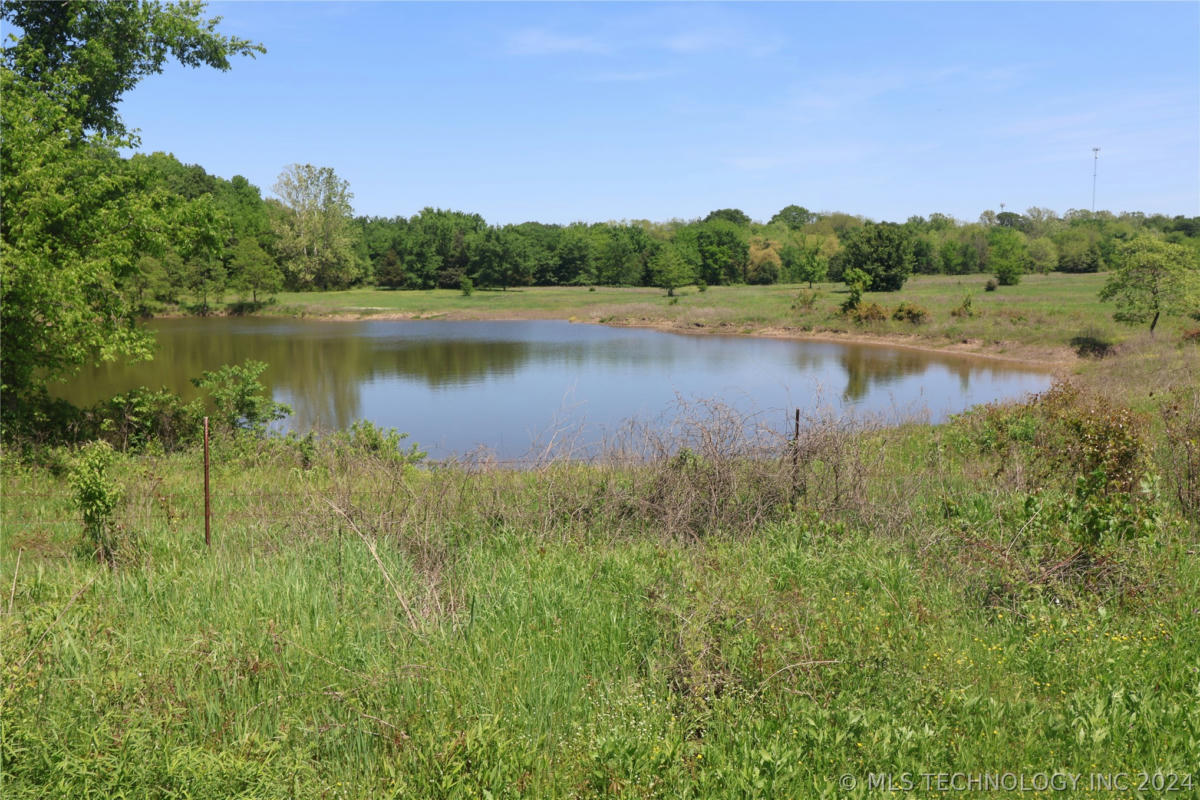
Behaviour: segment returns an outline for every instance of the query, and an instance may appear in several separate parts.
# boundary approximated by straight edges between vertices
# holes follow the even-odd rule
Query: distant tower
[[[1096,184],[1098,161],[1098,154],[1101,148],[1097,147],[1093,147],[1094,160],[1093,175],[1092,209],[1093,214],[1095,212]]]
[[[1006,202],[1002,202],[998,205],[1000,205],[1001,213],[1005,213],[1004,212],[1006,206]]]

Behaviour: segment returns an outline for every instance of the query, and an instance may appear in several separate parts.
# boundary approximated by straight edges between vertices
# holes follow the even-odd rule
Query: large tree
[[[275,230],[289,283],[298,288],[340,288],[348,285],[359,277],[361,271],[355,245],[361,231],[353,225],[351,201],[353,197],[348,182],[340,179],[331,167],[316,167],[310,164],[292,164],[281,173],[273,189],[283,203],[275,215]]]
[[[1000,224],[988,232],[988,262],[999,284],[1003,286],[1016,285],[1027,270],[1029,259],[1027,243],[1024,235],[1017,230]]]
[[[1140,234],[1117,247],[1118,267],[1110,276],[1100,293],[1100,300],[1116,302],[1118,308],[1114,316],[1118,321],[1133,323],[1151,322],[1149,329],[1152,334],[1161,315],[1200,310],[1200,267],[1195,253],[1184,246],[1163,241],[1148,234]]]
[[[86,363],[147,355],[150,339],[136,323],[137,303],[134,274],[144,255],[161,256],[174,249],[192,258],[216,253],[222,238],[223,222],[210,203],[190,201],[147,183],[144,175],[119,157],[118,148],[137,146],[114,111],[120,95],[146,74],[159,71],[170,54],[186,63],[228,67],[227,57],[261,48],[214,33],[217,20],[201,20],[202,5],[195,3],[12,3],[4,3],[2,17],[21,33],[4,51],[0,75],[0,328],[0,402],[6,422],[31,424],[46,382],[71,375]]]
[[[904,226],[892,223],[870,223],[859,228],[848,231],[843,242],[842,259],[845,270],[858,269],[870,276],[870,284],[867,289],[873,291],[898,291],[912,273],[915,261],[914,238],[910,230]]]

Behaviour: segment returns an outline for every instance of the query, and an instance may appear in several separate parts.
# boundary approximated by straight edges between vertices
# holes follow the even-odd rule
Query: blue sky
[[[409,216],[427,205],[478,212],[491,222],[693,218],[719,207],[737,207],[763,221],[789,203],[895,220],[938,211],[973,220],[983,209],[1089,208],[1092,200],[1092,146],[1100,146],[1097,208],[1200,215],[1200,3],[943,3],[592,4],[212,2],[208,12],[224,16],[223,31],[263,42],[268,54],[236,61],[229,73],[171,67],[129,92],[121,108],[126,123],[141,130],[142,151],[164,150],[226,178],[241,173],[269,194],[278,173],[292,162],[330,166],[351,184],[357,214]]]

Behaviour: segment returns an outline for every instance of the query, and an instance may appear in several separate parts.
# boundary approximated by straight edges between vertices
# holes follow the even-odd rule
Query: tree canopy
[[[846,269],[858,269],[870,276],[870,285],[865,288],[874,291],[898,291],[912,273],[915,260],[913,235],[903,226],[892,223],[871,223],[855,230],[845,239],[843,258]]]
[[[0,266],[2,278],[0,293],[0,392],[6,424],[33,413],[47,381],[67,376],[88,362],[146,355],[150,340],[137,323],[131,287],[143,254],[162,255],[172,246],[195,258],[215,256],[225,222],[209,199],[192,201],[147,182],[146,174],[119,157],[118,148],[135,145],[114,110],[120,96],[146,74],[160,71],[169,55],[187,64],[227,67],[230,55],[259,51],[262,47],[215,33],[216,20],[202,20],[200,3],[117,2],[108,4],[15,2],[3,5],[3,17],[22,33],[5,51],[0,71],[0,205]]]
[[[1150,322],[1149,331],[1153,332],[1161,315],[1186,312],[1200,312],[1200,260],[1185,247],[1167,242],[1146,234],[1141,234],[1117,246],[1119,264],[1101,290],[1100,299],[1117,303],[1117,311],[1113,316],[1119,321],[1134,323]]]

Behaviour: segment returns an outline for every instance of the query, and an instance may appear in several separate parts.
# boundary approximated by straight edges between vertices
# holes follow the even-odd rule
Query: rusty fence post
[[[211,521],[209,463],[209,419],[206,415],[203,420],[204,426],[204,497],[205,541],[206,547],[211,548]]]
[[[800,447],[799,436],[800,438],[800,408],[795,409],[794,426],[794,434],[792,442],[792,481],[791,504],[792,509],[795,509],[799,486],[800,455],[799,451]]]

